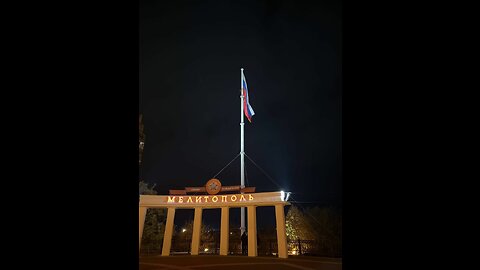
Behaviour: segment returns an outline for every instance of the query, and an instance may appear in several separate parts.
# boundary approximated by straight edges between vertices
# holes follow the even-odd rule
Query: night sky
[[[284,190],[292,192],[292,197],[303,205],[342,207],[342,118],[341,114],[342,96],[342,75],[341,1],[226,1],[140,1],[139,73],[140,79],[140,111],[144,116],[146,140],[140,179],[155,185],[159,194],[168,194],[168,190],[190,186],[202,186],[238,154],[240,150],[240,68],[243,68],[248,83],[250,103],[256,113],[250,124],[245,117],[245,152],[278,183],[278,187],[246,158],[247,186],[255,186],[259,192]],[[240,185],[240,158],[216,177],[225,185]],[[258,224],[274,224],[273,209],[258,209]],[[188,214],[180,214],[176,224],[182,224],[182,218],[194,212],[185,210]],[[236,212],[231,212],[231,223],[240,220]],[[211,219],[213,227],[220,222],[216,217]]]

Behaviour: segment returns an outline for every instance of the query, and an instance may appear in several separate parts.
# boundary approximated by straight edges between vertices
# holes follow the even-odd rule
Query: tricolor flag
[[[255,115],[254,111],[249,102],[249,100],[247,84],[245,77],[245,76],[242,69],[242,93],[245,98],[244,99],[244,111],[245,115],[249,121],[250,123],[252,118],[254,114]]]

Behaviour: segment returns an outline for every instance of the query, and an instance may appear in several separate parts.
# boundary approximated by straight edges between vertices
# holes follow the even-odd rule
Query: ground
[[[236,256],[223,256],[201,255],[197,256],[181,255],[164,257],[160,256],[140,256],[140,270],[154,270],[161,269],[184,270],[207,270],[211,269],[218,270],[224,269],[233,270],[255,270],[259,269],[280,270],[295,270],[293,269],[310,270],[316,269],[323,270],[342,270],[342,260],[340,259],[309,257],[291,256],[287,259],[282,259],[274,257],[258,257]]]

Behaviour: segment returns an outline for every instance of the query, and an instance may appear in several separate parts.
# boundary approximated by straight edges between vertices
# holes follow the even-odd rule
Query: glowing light
[[[292,251],[292,254],[295,255],[296,255],[296,251]]]
[[[285,193],[282,189],[281,194],[281,200],[284,201],[285,195]]]
[[[206,252],[210,249],[207,248],[205,248],[204,251]]]
[[[182,228],[182,232],[186,232],[186,231],[185,227],[183,230]]]
[[[230,236],[231,235],[234,233],[230,232]]]
[[[288,200],[290,196],[291,192],[287,192],[287,196],[285,200],[285,201],[289,201]]]

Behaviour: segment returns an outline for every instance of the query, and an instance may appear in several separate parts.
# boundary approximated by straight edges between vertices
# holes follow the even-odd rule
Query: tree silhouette
[[[158,250],[162,247],[165,225],[166,213],[165,209],[149,208],[146,214],[144,226],[144,230],[142,236],[142,249],[153,250]],[[139,184],[139,193],[145,195],[156,195],[157,193],[154,189],[155,186],[149,187],[147,183],[140,181]]]

